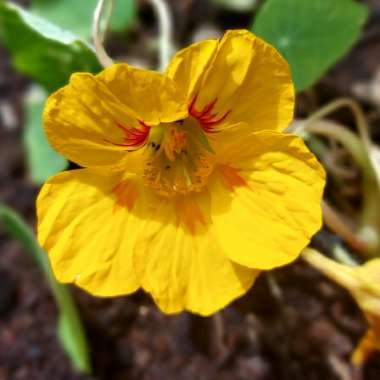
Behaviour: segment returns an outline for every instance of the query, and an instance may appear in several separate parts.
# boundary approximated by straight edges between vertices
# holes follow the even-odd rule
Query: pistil
[[[212,161],[212,155],[204,141],[205,137],[202,128],[196,120],[192,117],[185,120],[181,120],[174,123],[160,125],[152,128],[147,147],[148,158],[144,172],[144,177],[146,185],[152,188],[161,195],[166,196],[174,196],[177,194],[185,194],[195,191],[200,191],[204,186],[213,168]]]

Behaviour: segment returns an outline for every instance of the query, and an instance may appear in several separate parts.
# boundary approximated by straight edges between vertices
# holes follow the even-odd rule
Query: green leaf
[[[46,254],[39,245],[32,231],[21,218],[21,217],[9,208],[0,203],[0,221],[5,229],[10,235],[21,243],[27,253],[29,253],[40,267],[50,287],[60,311],[58,322],[58,336],[63,348],[74,364],[78,369],[85,373],[91,373],[91,366],[89,356],[89,352],[86,338],[78,312],[69,290],[67,286],[59,283],[55,280]]]
[[[70,294],[68,295],[71,297],[66,299],[65,312],[61,313],[58,318],[58,329],[57,331],[59,340],[64,350],[78,369],[85,373],[91,373],[91,368],[89,358],[88,346],[80,319]]]
[[[137,13],[136,4],[135,0],[115,0],[114,3],[115,3],[114,8],[112,12],[110,23],[110,29],[113,31],[121,31],[125,29],[131,25],[137,17]]]
[[[298,91],[304,90],[313,84],[333,65],[348,52],[360,35],[361,29],[367,18],[368,14],[367,7],[352,0],[267,0],[259,11],[254,21],[252,29],[256,34],[275,46],[284,56],[288,61],[291,67],[296,87]]]
[[[40,184],[44,182],[47,178],[56,173],[63,170],[67,167],[67,160],[51,148],[46,138],[42,124],[42,115],[44,104],[46,100],[46,93],[40,88],[35,86],[31,88],[26,97],[25,103],[24,141],[26,148],[28,165],[30,174],[35,183]]]
[[[93,13],[98,0],[33,0],[30,9],[33,13],[63,28],[68,30],[85,39],[89,39],[91,33]],[[121,31],[127,28],[134,20],[136,16],[136,9],[135,0],[115,0],[112,14],[110,22],[110,30],[115,31]]]
[[[67,83],[70,75],[74,72],[83,71],[97,73],[101,68],[96,57],[90,46],[71,33],[60,28],[42,19],[11,3],[0,1],[0,38],[12,55],[14,66],[20,71],[28,75],[49,92],[53,91]]]

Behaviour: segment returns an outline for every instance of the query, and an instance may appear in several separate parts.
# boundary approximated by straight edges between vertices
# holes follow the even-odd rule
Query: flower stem
[[[359,262],[349,254],[349,252],[341,245],[343,244],[335,243],[332,248],[332,250],[333,258],[337,261],[345,265],[350,266],[358,266]]]
[[[328,277],[337,283],[346,288],[350,290],[358,287],[359,283],[354,274],[355,268],[351,265],[349,266],[338,263],[328,258],[318,251],[314,249],[310,248],[305,248],[302,254],[302,258],[309,264],[326,275]]]
[[[326,200],[322,200],[322,205],[323,217],[326,224],[330,229],[338,235],[353,249],[358,252],[366,254],[369,248],[367,242],[360,237],[356,235],[354,231],[349,227],[332,207]]]
[[[353,157],[356,162],[362,170],[363,198],[363,203],[361,215],[360,227],[356,234],[350,232],[350,227],[344,227],[344,223],[337,215],[333,215],[327,209],[327,215],[323,214],[329,223],[329,227],[335,231],[343,232],[342,236],[349,243],[353,243],[353,248],[358,249],[361,253],[372,254],[379,249],[380,240],[379,236],[378,227],[380,223],[380,218],[377,209],[379,198],[379,187],[371,153],[371,143],[367,124],[363,113],[359,106],[354,100],[343,98],[332,102],[315,113],[305,121],[296,126],[293,131],[299,134],[308,133],[318,134],[335,140],[342,144]],[[321,119],[342,107],[349,107],[354,114],[360,137],[359,139],[354,133],[338,124],[322,120]],[[360,242],[364,242],[364,247]]]
[[[10,209],[0,203],[0,221],[7,232],[21,243],[27,253],[28,252],[37,263],[44,274],[59,308],[58,336],[64,349],[72,361],[78,369],[85,373],[91,373],[91,367],[89,355],[88,345],[84,331],[77,308],[73,300],[68,287],[57,282],[54,277],[46,254],[41,248],[37,242],[33,233],[20,216]]]
[[[367,155],[365,149],[360,141],[354,133],[344,128],[339,125],[334,123],[323,122],[315,123],[318,121],[313,115],[312,117],[313,121],[307,120],[296,128],[294,132],[298,134],[307,133],[311,133],[325,136],[336,140],[340,142],[351,154],[355,160],[359,165],[363,169],[368,170],[367,166],[369,163]]]
[[[112,10],[113,4],[113,0],[109,0],[109,9],[103,31],[101,29],[101,21],[103,13],[106,0],[99,0],[96,7],[94,12],[93,19],[92,36],[96,55],[101,65],[105,68],[113,64],[113,60],[109,57],[104,48],[103,44],[104,40],[105,32],[107,28]]]
[[[164,71],[169,62],[174,49],[172,39],[173,22],[170,10],[165,0],[148,0],[152,6],[157,17],[159,30],[159,70]],[[105,68],[113,64],[113,61],[105,50],[103,45],[105,32],[109,23],[113,5],[113,0],[99,0],[95,9],[93,17],[92,36],[96,55],[101,65]],[[109,9],[102,29],[101,25],[103,23],[101,22],[106,2],[109,2]],[[131,0],[122,0],[125,1],[133,1]]]
[[[148,0],[151,4],[155,11],[159,26],[159,70],[164,71],[170,61],[171,55],[173,51],[172,34],[173,24],[172,17],[167,2],[164,0]]]
[[[214,329],[213,340],[214,348],[215,352],[214,353],[217,357],[219,360],[224,358],[226,354],[226,348],[224,340],[225,338],[225,330],[223,317],[221,313],[222,312],[217,312],[212,316],[212,320]]]
[[[362,140],[366,147],[369,148],[370,146],[370,140],[368,126],[366,121],[362,110],[356,101],[349,98],[340,98],[330,103],[316,112],[307,119],[302,125],[301,129],[307,129],[309,124],[310,125],[323,118],[331,113],[336,111],[341,108],[347,107],[351,109],[355,118],[357,127]]]

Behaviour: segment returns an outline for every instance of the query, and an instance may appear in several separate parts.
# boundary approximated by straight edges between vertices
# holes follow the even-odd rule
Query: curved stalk
[[[7,232],[21,243],[27,253],[28,252],[40,267],[51,290],[59,309],[58,332],[58,336],[64,349],[72,361],[78,369],[85,373],[91,373],[91,368],[88,345],[79,314],[68,287],[56,281],[53,274],[46,254],[38,244],[33,233],[23,220],[13,211],[0,203],[0,221]]]
[[[356,251],[361,253],[366,254],[370,248],[368,245],[368,243],[359,236],[347,225],[333,208],[332,208],[325,199],[322,203],[322,208],[324,220],[327,226],[334,232],[344,240],[350,247]]]
[[[295,133],[302,134],[310,133],[314,134],[318,134],[335,140],[342,144],[352,156],[362,171],[363,177],[363,202],[360,225],[360,229],[355,233],[348,234],[349,228],[341,228],[345,223],[336,215],[330,219],[331,213],[326,215],[331,229],[345,233],[341,236],[349,243],[354,243],[353,249],[359,248],[360,253],[372,253],[378,250],[380,241],[378,230],[380,223],[380,217],[377,210],[377,206],[379,199],[379,186],[370,151],[371,147],[370,137],[368,131],[368,127],[363,114],[357,103],[349,99],[342,98],[335,101],[322,108],[304,122],[297,125],[293,130]],[[335,123],[319,120],[322,118],[342,107],[348,107],[353,111],[361,139],[360,139],[352,132]],[[365,242],[366,248],[357,242]]]
[[[153,8],[158,21],[159,35],[159,70],[164,71],[170,60],[173,50],[172,36],[173,22],[168,4],[163,0],[148,0]],[[113,5],[113,0],[108,0],[109,6],[103,29],[101,26],[102,22],[101,22],[104,10],[107,0],[99,0],[95,9],[93,18],[92,37],[95,49],[95,52],[101,65],[105,68],[113,64],[113,61],[105,50],[103,45],[105,32],[109,23]],[[130,0],[122,0],[125,1],[132,1]]]
[[[170,60],[173,49],[172,36],[172,29],[173,23],[171,15],[170,10],[166,1],[162,0],[148,0],[151,4],[154,9],[158,21],[159,29],[159,43],[160,47],[159,52],[159,70],[164,71],[168,64]]]
[[[359,283],[357,279],[354,275],[355,271],[354,267],[351,265],[343,265],[334,261],[325,256],[317,250],[312,248],[305,248],[302,254],[302,258],[309,264],[326,275],[328,277],[337,283],[346,288],[350,290],[358,287]]]
[[[334,101],[317,111],[306,120],[301,126],[302,129],[308,129],[309,125],[310,125],[341,108],[347,107],[351,110],[355,118],[357,128],[362,140],[368,150],[371,143],[370,139],[368,126],[364,116],[363,112],[357,102],[349,98],[342,98]]]
[[[104,48],[103,44],[104,40],[105,32],[107,28],[111,13],[112,12],[113,0],[109,2],[110,6],[106,22],[103,31],[101,29],[101,21],[103,13],[106,0],[99,0],[95,9],[93,19],[92,33],[92,37],[95,49],[95,52],[101,65],[105,68],[113,64],[113,60],[109,57]]]

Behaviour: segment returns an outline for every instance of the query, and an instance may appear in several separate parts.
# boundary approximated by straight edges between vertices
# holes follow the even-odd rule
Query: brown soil
[[[166,316],[159,312],[144,293],[113,299],[97,299],[77,289],[72,290],[79,306],[90,343],[94,372],[92,376],[81,375],[71,365],[57,342],[56,329],[57,310],[49,290],[38,268],[19,246],[0,231],[0,380],[122,380],[126,379],[163,380],[191,380],[195,379],[242,380],[376,380],[380,379],[380,355],[374,355],[361,372],[353,369],[349,362],[350,354],[367,327],[361,313],[350,296],[346,292],[300,261],[292,265],[261,276],[250,292],[220,313],[220,318],[202,318],[186,313],[175,316]],[[11,69],[9,57],[1,47],[0,52],[0,102],[8,102],[17,117],[17,124],[12,129],[0,119],[0,200],[15,208],[33,225],[34,221],[34,200],[38,190],[28,178],[22,141],[22,98],[29,81]],[[298,100],[298,114],[302,116],[324,103],[339,96],[354,96],[352,84],[371,79],[380,62],[380,5],[377,0],[367,1],[372,7],[371,20],[361,41],[343,61],[326,75],[314,90],[301,95]],[[187,20],[178,24],[178,39],[182,40],[203,21],[211,19],[220,28],[245,27],[251,16],[221,12],[209,4],[205,13],[199,1],[190,0],[178,2],[174,2],[178,20]],[[375,126],[379,123],[380,115],[374,106],[368,101],[361,100],[371,124],[374,137],[379,138]],[[313,242],[325,252],[336,237],[324,229]],[[149,11],[143,9],[142,16],[148,25],[152,16]],[[116,38],[110,45],[113,51],[123,50]],[[343,112],[336,117],[349,122],[349,115]],[[143,27],[134,33],[145,33]]]

